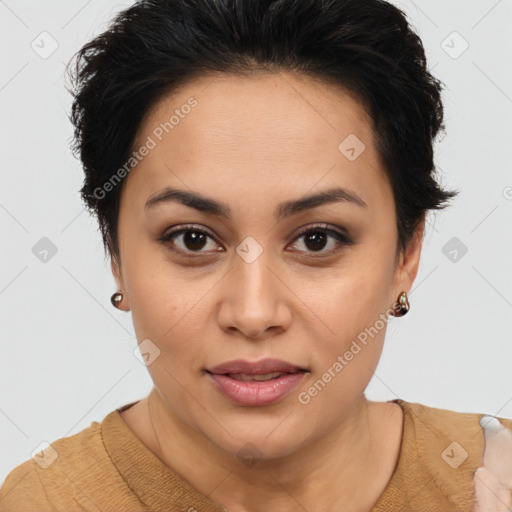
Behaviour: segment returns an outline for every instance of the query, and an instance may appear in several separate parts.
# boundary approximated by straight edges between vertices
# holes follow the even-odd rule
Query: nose
[[[272,257],[271,251],[259,249],[254,243],[249,242],[246,247],[241,243],[234,256],[232,268],[224,278],[220,290],[220,307],[218,315],[218,320],[222,329],[232,334],[237,333],[242,337],[259,340],[274,336],[279,333],[286,331],[289,327],[292,317],[288,302],[291,293],[278,266]]]

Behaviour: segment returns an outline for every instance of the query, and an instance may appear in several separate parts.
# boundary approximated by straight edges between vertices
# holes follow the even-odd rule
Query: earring
[[[111,297],[111,302],[113,306],[119,309],[120,309],[119,306],[121,302],[123,299],[123,294],[119,292],[115,292]]]
[[[397,301],[393,307],[394,313],[393,311],[392,316],[401,317],[405,315],[410,310],[410,305],[408,301],[408,296],[406,291],[400,293],[398,297]]]

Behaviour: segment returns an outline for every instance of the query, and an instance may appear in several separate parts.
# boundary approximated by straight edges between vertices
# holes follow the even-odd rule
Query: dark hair
[[[422,41],[409,25],[404,12],[382,0],[140,0],[114,17],[107,30],[83,46],[74,57],[76,66],[68,68],[74,98],[70,118],[75,128],[72,150],[80,157],[85,173],[81,196],[89,210],[97,216],[105,248],[114,258],[119,256],[117,231],[121,183],[106,194],[97,192],[131,156],[135,136],[145,113],[165,94],[206,73],[215,72],[249,75],[260,72],[291,71],[337,85],[355,94],[373,120],[376,145],[393,190],[396,207],[398,238],[398,249],[405,250],[416,228],[429,209],[440,209],[459,192],[442,191],[434,177],[433,144],[439,131],[443,128],[442,83],[429,73]]]

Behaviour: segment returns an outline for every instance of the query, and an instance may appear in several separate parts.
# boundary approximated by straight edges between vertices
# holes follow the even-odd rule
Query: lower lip
[[[278,401],[284,397],[299,385],[306,372],[303,371],[290,374],[286,374],[278,378],[265,381],[244,381],[233,379],[225,375],[221,375],[208,373],[223,394],[235,402],[241,405],[258,406],[267,405]]]

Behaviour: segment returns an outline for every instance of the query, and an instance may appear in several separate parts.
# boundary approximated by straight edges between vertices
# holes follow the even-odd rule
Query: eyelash
[[[353,245],[353,241],[346,235],[336,230],[328,228],[326,224],[320,224],[318,225],[309,226],[299,232],[295,237],[294,242],[307,234],[314,233],[321,233],[333,237],[337,242],[337,246],[336,248],[326,252],[321,251],[317,252],[318,256],[312,256],[315,257],[324,257],[332,255],[347,246]],[[185,251],[171,247],[169,243],[172,239],[181,234],[188,232],[202,233],[213,239],[215,238],[208,232],[195,225],[186,225],[168,233],[157,240],[159,242],[165,245],[175,252],[188,255],[193,254],[201,254],[205,251]],[[313,255],[315,255],[315,251],[305,251]]]

